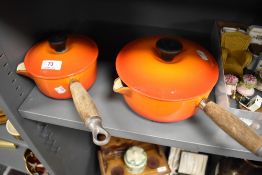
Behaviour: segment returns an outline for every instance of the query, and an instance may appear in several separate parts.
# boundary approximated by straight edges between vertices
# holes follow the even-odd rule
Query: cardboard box
[[[228,97],[226,93],[226,88],[224,78],[224,73],[222,61],[221,56],[221,39],[220,41],[221,35],[221,29],[224,27],[230,27],[242,29],[246,30],[247,29],[249,25],[240,23],[232,22],[220,21],[216,21],[212,32],[212,45],[213,53],[217,60],[217,62],[219,66],[219,79],[216,85],[215,89],[215,93],[216,103],[224,107],[231,112],[237,116],[248,125],[256,130],[257,132],[262,134],[262,110],[261,112],[255,111],[257,112],[252,112],[245,109],[240,109],[238,103],[234,100]],[[262,98],[262,93],[257,91],[256,95],[260,95]]]

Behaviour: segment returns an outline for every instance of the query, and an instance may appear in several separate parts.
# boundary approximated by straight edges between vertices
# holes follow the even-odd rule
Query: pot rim
[[[124,84],[126,84],[125,88],[126,87],[130,89],[129,90],[133,91],[145,97],[150,98],[154,100],[156,100],[168,102],[178,102],[185,101],[196,100],[196,99],[200,101],[204,98],[207,98],[208,97],[212,90],[210,90],[210,92],[208,91],[205,93],[195,96],[189,97],[191,98],[175,99],[169,99],[159,98],[148,94],[138,90],[134,88],[128,86],[123,80],[119,77],[122,82],[124,82]]]

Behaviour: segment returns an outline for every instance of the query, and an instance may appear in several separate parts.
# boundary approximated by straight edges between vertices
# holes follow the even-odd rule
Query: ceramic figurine
[[[257,79],[254,75],[250,74],[245,74],[243,77],[243,81],[241,81],[237,87],[237,92],[244,96],[250,96],[254,95],[255,90],[253,89],[256,87],[257,83]]]
[[[136,146],[132,146],[134,147],[129,148],[126,152],[124,156],[124,161],[127,167],[129,173],[134,174],[139,174],[143,172],[145,168],[147,161],[147,155],[143,148]]]
[[[223,62],[223,66],[225,74],[232,74],[240,76],[244,75],[243,74],[243,69],[251,63],[252,59],[252,55],[248,50],[249,45],[252,38],[248,35],[238,31],[235,32],[226,32],[221,35],[221,49],[222,53],[221,57]]]
[[[237,77],[234,75],[230,74],[226,74],[225,77],[226,91],[227,95],[230,95],[228,96],[232,95],[233,92],[236,91],[236,88],[239,80],[238,77]]]

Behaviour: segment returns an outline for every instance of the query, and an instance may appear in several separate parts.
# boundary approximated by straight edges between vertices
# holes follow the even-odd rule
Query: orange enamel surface
[[[42,93],[49,97],[55,98],[58,99],[66,99],[71,98],[71,95],[69,86],[70,82],[72,79],[77,80],[83,85],[85,89],[89,89],[92,86],[96,79],[96,62],[94,62],[86,69],[83,71],[77,74],[73,75],[69,77],[58,79],[44,79],[35,77],[34,80],[36,84]],[[64,89],[64,93],[61,93],[61,88]],[[60,92],[59,90],[60,88]]]
[[[67,42],[66,46],[67,50],[61,53],[55,52],[49,45],[47,40],[36,44],[28,51],[25,57],[24,63],[27,71],[26,75],[32,78],[42,93],[49,97],[60,99],[64,99],[71,98],[70,88],[69,87],[71,79],[77,80],[83,85],[85,89],[89,89],[95,81],[96,77],[96,61],[98,54],[98,49],[95,43],[91,40],[85,37],[81,36],[68,36]],[[59,70],[41,69],[44,60],[53,60],[62,62],[61,69]]]
[[[33,46],[27,53],[25,57],[24,63],[27,70],[30,75],[35,78],[49,79],[53,79],[64,78],[74,75],[83,71],[96,61],[98,54],[98,49],[95,43],[90,39],[86,37],[80,36],[70,36],[69,34],[67,41],[67,50],[61,53],[55,52],[55,50],[51,48],[47,40],[40,42]],[[62,61],[61,70],[51,70],[41,69],[42,64],[44,60]]]
[[[132,90],[149,97],[160,100],[174,101],[191,99],[210,91],[214,86],[218,79],[218,67],[215,60],[209,52],[200,46],[190,41],[180,38],[176,38],[183,44],[183,50],[175,57],[175,61],[171,63],[164,62],[158,58],[158,55],[155,49],[155,43],[161,37],[150,37],[146,38],[142,38],[129,43],[120,51],[117,57],[116,64],[117,73],[124,83]],[[201,51],[207,56],[208,60],[202,59],[197,52],[197,49]],[[163,110],[167,110],[165,105]],[[174,107],[172,111],[175,111]]]
[[[125,100],[132,110],[133,110],[140,115],[150,120],[158,122],[176,122],[181,121],[193,116],[193,115],[196,111],[197,107],[202,98],[207,98],[209,94],[209,92],[203,95],[196,98],[190,100],[176,101],[165,101],[153,99],[145,96],[133,91],[132,90],[129,94],[125,95],[123,95]]]

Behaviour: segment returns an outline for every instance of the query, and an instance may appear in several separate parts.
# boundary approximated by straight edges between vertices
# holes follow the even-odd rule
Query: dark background
[[[27,49],[34,43],[58,31],[64,31],[78,33],[83,33],[93,38],[98,44],[100,51],[100,59],[110,59],[104,57],[114,57],[123,45],[129,41],[139,36],[162,34],[177,34],[185,36],[191,39],[196,40],[205,46],[209,48],[209,39],[215,20],[222,20],[235,21],[250,24],[261,24],[262,1],[258,0],[241,1],[237,0],[160,0],[80,0],[68,1],[64,0],[42,1],[35,1],[31,0],[23,1],[6,1],[1,1],[0,20],[0,26],[3,30],[0,36],[0,42],[8,57],[18,57],[24,54]],[[108,55],[102,55],[107,51]]]

